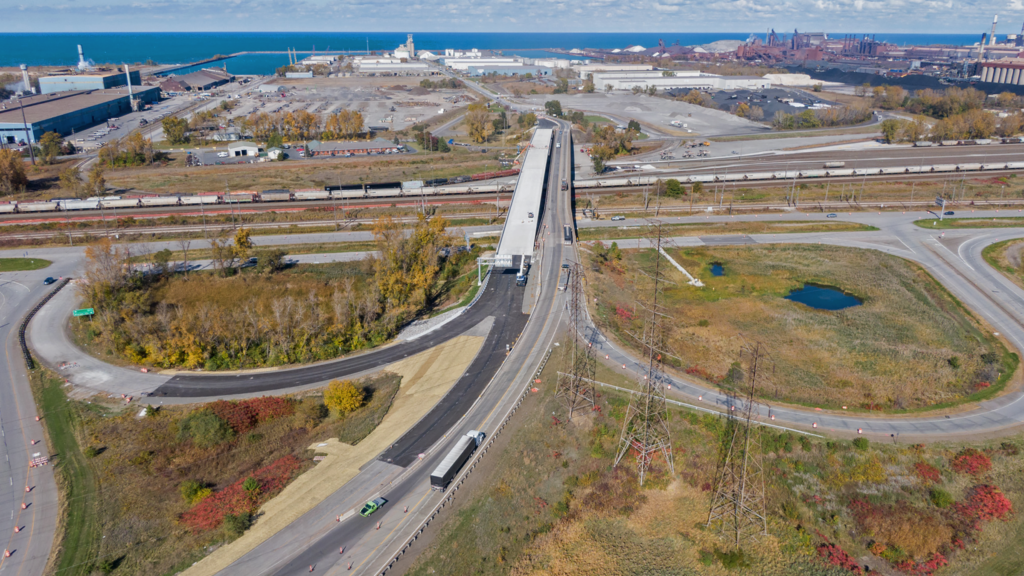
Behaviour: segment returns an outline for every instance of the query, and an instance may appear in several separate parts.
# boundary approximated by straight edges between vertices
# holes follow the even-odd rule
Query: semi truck
[[[567,246],[571,246],[573,239],[572,226],[568,225],[563,225],[563,243]]]
[[[516,279],[516,286],[525,286],[527,283],[527,275],[529,267],[524,257],[519,270]]]
[[[471,429],[467,434],[460,438],[430,476],[431,489],[443,491],[448,485],[479,445],[483,442],[486,434]]]

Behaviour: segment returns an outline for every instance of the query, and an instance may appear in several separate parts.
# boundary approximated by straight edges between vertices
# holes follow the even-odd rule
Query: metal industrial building
[[[1024,59],[1018,58],[1006,58],[998,60],[983,62],[979,74],[982,82],[987,82],[1001,84],[1024,85]]]
[[[663,75],[663,71],[619,71],[615,72],[593,72],[591,76],[597,89],[601,90],[609,86],[614,90],[630,90],[636,87],[646,89],[650,86],[654,86],[663,91],[683,88],[705,90],[766,89],[771,87],[771,82],[764,78],[753,76],[721,76],[695,71],[675,71],[669,76]]]
[[[196,91],[204,91],[234,81],[235,77],[224,69],[218,68],[209,68],[186,74],[173,76],[161,84],[161,89],[168,93],[175,92],[179,92],[191,90]]]
[[[52,76],[43,76],[38,79],[41,94],[49,94],[59,92],[109,89],[127,86],[127,75],[122,71],[109,71],[84,74]],[[139,71],[130,71],[131,85],[138,86],[142,83]]]
[[[392,141],[376,138],[370,141],[350,141],[330,142],[310,141],[306,146],[312,156],[327,156],[342,155],[347,153],[354,154],[382,154],[399,152],[401,148]]]
[[[159,89],[155,87],[137,87],[130,95],[127,88],[102,90],[65,92],[39,95],[22,98],[20,102],[8,101],[0,105],[0,136],[7,144],[20,141],[37,142],[44,133],[52,131],[67,136],[81,131],[132,111],[132,98],[137,99],[146,104],[158,100]]]

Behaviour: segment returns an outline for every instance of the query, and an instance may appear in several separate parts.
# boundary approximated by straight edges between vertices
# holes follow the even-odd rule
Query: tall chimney
[[[130,97],[132,94],[132,86],[129,67],[126,63],[124,67],[129,95]]]
[[[996,28],[998,20],[998,15],[995,15],[993,22],[990,36],[989,41],[989,46],[994,46],[996,42]]]
[[[22,74],[22,80],[24,85],[23,90],[24,93],[35,92],[31,85],[30,78],[27,69],[27,65],[21,63],[20,67]]]
[[[981,39],[979,46],[980,46],[977,62],[982,62],[986,44],[986,35],[987,34],[983,33]]]

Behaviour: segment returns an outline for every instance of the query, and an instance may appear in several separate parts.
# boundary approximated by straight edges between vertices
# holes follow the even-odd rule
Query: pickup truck
[[[387,501],[382,498],[376,498],[372,500],[367,502],[360,511],[359,514],[364,517],[368,517],[377,510],[384,505]]]

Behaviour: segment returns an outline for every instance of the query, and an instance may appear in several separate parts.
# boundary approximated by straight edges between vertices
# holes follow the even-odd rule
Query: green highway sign
[[[85,309],[77,309],[73,311],[73,317],[88,316],[94,315],[94,308],[87,308]]]

